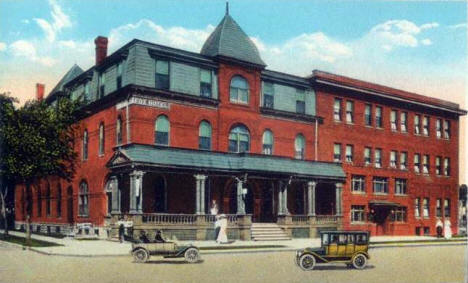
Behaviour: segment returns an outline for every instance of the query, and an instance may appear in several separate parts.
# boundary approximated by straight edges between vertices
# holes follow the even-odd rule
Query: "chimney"
[[[96,65],[98,65],[106,58],[107,54],[107,48],[108,40],[107,38],[102,36],[98,36],[95,40],[94,43],[95,41],[96,58],[95,56],[96,61]]]
[[[36,86],[36,98],[38,101],[42,101],[44,97],[44,95],[45,85],[43,84],[37,83]]]

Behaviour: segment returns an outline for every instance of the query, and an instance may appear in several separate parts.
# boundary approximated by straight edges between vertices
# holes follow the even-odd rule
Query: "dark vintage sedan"
[[[300,268],[307,271],[313,269],[317,263],[344,263],[349,267],[353,267],[357,269],[363,269],[366,265],[370,257],[368,253],[369,237],[369,232],[355,231],[321,231],[320,234],[321,242],[321,246],[316,248],[307,248],[296,251],[295,262]]]
[[[161,256],[165,258],[185,258],[186,262],[193,263],[200,261],[199,249],[197,247],[190,245],[184,246],[180,246],[173,242],[153,242],[151,243],[132,243],[132,254],[136,262],[145,262],[149,260],[150,256]]]

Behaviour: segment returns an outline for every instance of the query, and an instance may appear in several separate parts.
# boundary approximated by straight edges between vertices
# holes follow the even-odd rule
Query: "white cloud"
[[[27,19],[23,19],[22,21],[21,19],[21,23],[25,24],[29,24],[31,22]]]
[[[420,28],[422,30],[426,29],[430,29],[439,27],[439,24],[436,22],[431,22],[433,23],[429,23],[421,25]]]
[[[7,50],[6,49],[6,44],[2,42],[0,42],[0,52]]]
[[[33,43],[30,42],[25,40],[20,40],[16,41],[10,45],[10,49],[14,57],[22,57],[34,62],[36,62],[49,67],[53,66],[56,62],[54,59],[49,56],[37,56],[36,48],[34,47]]]
[[[421,44],[428,46],[426,45],[432,45],[432,41],[429,39],[423,39],[422,41],[421,39]]]
[[[450,25],[449,28],[452,29],[466,28],[465,29],[467,28],[467,23],[458,23],[460,24]]]
[[[34,20],[43,31],[45,33],[46,37],[49,42],[53,42],[56,38],[57,34],[64,28],[71,27],[72,25],[68,15],[65,14],[55,0],[49,0],[49,4],[53,10],[51,12],[52,22],[46,20],[41,18],[34,18]]]

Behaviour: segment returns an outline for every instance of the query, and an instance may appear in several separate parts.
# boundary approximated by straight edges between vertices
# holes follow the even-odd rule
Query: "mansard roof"
[[[200,53],[207,56],[214,57],[223,57],[230,58],[257,65],[261,67],[267,66],[261,58],[258,50],[254,43],[228,13],[227,13],[205,42]]]

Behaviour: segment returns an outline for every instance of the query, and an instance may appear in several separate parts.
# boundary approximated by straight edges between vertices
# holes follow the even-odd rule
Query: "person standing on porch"
[[[446,239],[450,239],[452,237],[451,224],[450,220],[447,217],[444,221],[444,236]]]
[[[210,209],[210,214],[213,215],[217,215],[218,213],[218,206],[216,202],[217,201],[213,199],[212,202]]]
[[[228,243],[227,234],[227,219],[226,215],[222,214],[219,217],[219,222],[220,228],[219,233],[217,239],[217,243]]]

